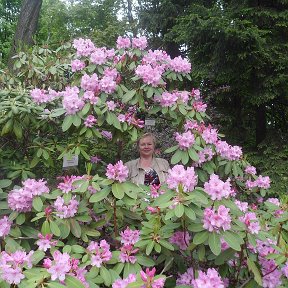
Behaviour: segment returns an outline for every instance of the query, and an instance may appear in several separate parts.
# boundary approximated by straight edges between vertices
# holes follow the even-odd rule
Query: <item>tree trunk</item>
[[[262,142],[266,137],[267,128],[266,125],[266,109],[265,104],[262,104],[256,107],[256,146]]]
[[[9,69],[13,68],[13,61],[12,57],[17,53],[17,50],[25,45],[29,46],[33,44],[33,36],[37,30],[37,26],[41,7],[42,3],[42,0],[23,0],[23,1],[14,37],[10,53],[8,64]]]

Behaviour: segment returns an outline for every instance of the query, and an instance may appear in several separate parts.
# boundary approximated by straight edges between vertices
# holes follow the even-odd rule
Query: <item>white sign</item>
[[[65,156],[64,154],[63,161],[63,168],[71,167],[76,166],[78,166],[78,155],[74,155],[66,154]]]
[[[155,126],[155,121],[156,123],[155,119],[145,119],[145,126]]]

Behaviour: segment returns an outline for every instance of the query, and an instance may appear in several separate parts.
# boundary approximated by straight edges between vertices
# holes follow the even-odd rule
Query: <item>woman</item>
[[[154,155],[156,140],[152,133],[146,133],[137,141],[138,151],[139,149],[140,158],[130,161],[125,164],[129,170],[129,175],[127,179],[137,184],[152,185],[158,185],[166,180],[166,176],[169,168],[169,163],[165,159],[159,158],[155,158]]]

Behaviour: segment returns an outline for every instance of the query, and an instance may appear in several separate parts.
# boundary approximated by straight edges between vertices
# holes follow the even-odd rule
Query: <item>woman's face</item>
[[[152,137],[148,136],[139,141],[139,147],[140,157],[145,156],[143,157],[148,157],[153,155],[155,148],[154,143]]]

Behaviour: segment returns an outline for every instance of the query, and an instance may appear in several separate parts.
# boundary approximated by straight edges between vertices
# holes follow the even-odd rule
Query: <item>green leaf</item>
[[[78,222],[78,221],[72,218],[70,219],[70,223],[71,231],[72,233],[75,237],[80,238],[81,234],[81,227]]]
[[[231,172],[232,166],[232,162],[231,161],[227,162],[227,164],[225,166],[225,170],[224,171],[225,175],[227,175]]]
[[[104,280],[104,284],[107,286],[109,286],[113,283],[110,282],[112,282],[111,275],[107,269],[103,266],[101,266],[100,269],[100,275],[103,279]]]
[[[179,218],[183,216],[184,212],[184,208],[183,204],[179,204],[181,203],[177,204],[175,208],[174,207],[175,211],[175,216]]]
[[[22,225],[25,221],[26,218],[25,213],[21,213],[17,216],[16,220],[16,224],[18,225]]]
[[[215,262],[216,265],[222,265],[235,256],[235,250],[234,250],[230,248],[227,249],[222,252],[216,257]]]
[[[174,251],[174,248],[172,244],[165,240],[161,239],[159,242],[160,245],[168,249],[169,250]]]
[[[154,241],[150,240],[150,241],[146,247],[146,255],[150,255],[150,254],[152,251],[154,247],[155,243]]]
[[[47,285],[48,288],[67,288],[67,286],[65,286],[57,282],[49,282]]]
[[[31,258],[32,260],[33,265],[35,265],[39,263],[45,256],[45,252],[38,250],[36,252],[35,250]]]
[[[36,239],[38,238],[39,231],[30,226],[21,226],[21,231],[25,236]]]
[[[228,231],[224,231],[226,232],[221,233],[224,239],[231,248],[237,251],[241,251],[241,245],[243,242],[239,235],[235,233]]]
[[[2,179],[4,180],[0,180],[0,186],[1,190],[2,188],[6,188],[12,184],[12,181],[7,179]]]
[[[180,146],[177,145],[173,146],[165,150],[164,153],[171,153],[177,150],[179,147]]]
[[[221,252],[221,246],[220,235],[215,232],[211,232],[213,233],[209,233],[208,243],[211,250],[216,256],[220,254]]]
[[[172,156],[171,160],[171,164],[174,164],[172,165],[179,163],[182,159],[182,152],[181,150],[177,150],[173,156]]]
[[[122,199],[124,197],[125,191],[123,188],[122,184],[120,183],[115,183],[113,184],[112,185],[112,192],[115,198],[120,199]]]
[[[199,160],[199,157],[196,151],[192,148],[191,147],[188,151],[188,153],[191,159],[196,162]]]
[[[110,191],[110,187],[105,187],[105,188],[98,192],[97,192],[90,197],[89,202],[92,203],[99,202],[108,196],[111,190]]]
[[[255,261],[251,260],[249,256],[247,258],[248,269],[254,274],[254,279],[257,283],[259,285],[262,287],[262,281],[261,274],[258,268],[254,262]]]
[[[67,238],[70,233],[71,227],[70,228],[70,223],[67,219],[63,224],[60,225],[61,237],[63,239]]]
[[[192,232],[200,232],[206,229],[203,227],[203,223],[192,223],[188,226],[188,230]],[[185,212],[186,214],[186,211]]]
[[[53,234],[58,237],[61,235],[61,232],[58,226],[54,221],[50,221],[50,229]]]
[[[67,115],[64,119],[63,123],[62,124],[62,131],[64,132],[68,130],[71,126],[73,122],[73,116],[71,115]]]
[[[42,225],[41,230],[42,235],[44,235],[44,236],[51,233],[49,222],[46,220],[45,220]]]
[[[122,100],[123,103],[127,103],[128,102],[133,98],[136,93],[136,90],[133,90],[126,92],[123,97]]]
[[[146,267],[151,267],[155,265],[155,262],[150,258],[140,255],[135,257],[137,258],[137,263]]]
[[[41,212],[43,207],[43,203],[41,198],[40,196],[36,196],[33,200],[32,205],[35,210],[39,212]]]
[[[73,124],[75,127],[79,127],[81,124],[81,118],[76,114],[74,115],[73,116]]]
[[[209,232],[205,230],[206,231],[203,231],[196,233],[193,239],[193,243],[197,245],[204,243],[208,238],[209,236]]]
[[[189,208],[190,207],[185,207],[185,215],[192,220],[195,220],[196,219],[196,215],[193,209]]]
[[[82,282],[73,276],[69,275],[66,275],[65,280],[65,284],[66,282],[67,287],[72,288],[85,288],[85,287]]]

